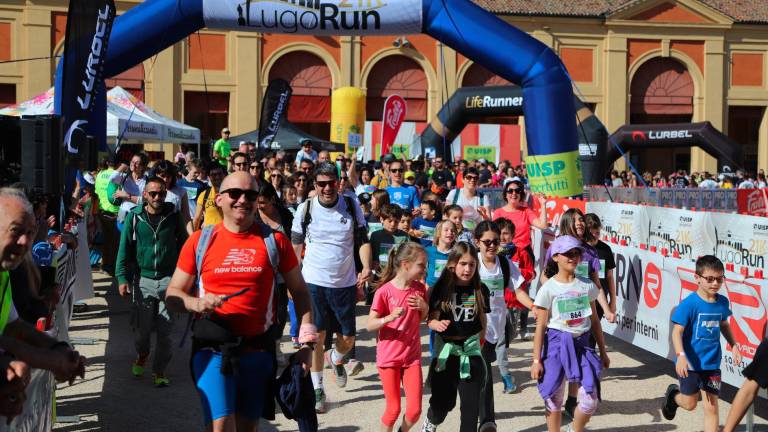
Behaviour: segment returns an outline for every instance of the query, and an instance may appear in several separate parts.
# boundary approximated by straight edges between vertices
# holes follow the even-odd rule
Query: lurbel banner
[[[617,243],[624,241],[630,246],[638,247],[642,244],[648,244],[649,224],[648,215],[642,206],[604,202],[588,202],[586,206],[587,212],[594,213],[600,217],[602,225],[602,235],[606,235],[611,239],[615,238]]]
[[[533,192],[540,192],[550,196],[566,197],[582,195],[583,191],[583,181],[578,150],[574,151],[547,155],[530,155],[525,158],[526,165],[530,187]]]
[[[617,292],[617,319],[615,324],[608,323],[605,319],[601,323],[604,331],[645,350],[671,360],[676,356],[671,342],[671,332],[673,325],[670,319],[676,308],[688,295],[696,295],[695,264],[689,260],[664,257],[660,254],[629,247],[611,245],[616,259],[615,273]],[[724,283],[718,293],[728,298],[733,314],[728,320],[735,339],[741,347],[742,362],[735,364],[730,348],[724,338],[720,336],[722,381],[737,387],[743,383],[742,371],[753,359],[758,345],[764,336],[768,319],[765,306],[768,301],[768,280],[746,278],[738,273],[726,272]]]
[[[203,0],[203,18],[207,28],[227,29],[273,33],[325,35],[399,35],[420,33],[422,29],[422,0],[217,0]]]

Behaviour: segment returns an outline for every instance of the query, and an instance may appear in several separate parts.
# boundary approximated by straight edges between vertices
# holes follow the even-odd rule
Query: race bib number
[[[424,233],[424,239],[432,239],[434,236],[435,227],[426,226],[424,225],[420,225],[419,230],[420,231]]]
[[[588,280],[589,276],[589,267],[588,263],[584,262],[580,262],[577,266],[576,271],[576,275],[580,277],[587,278]]]
[[[433,276],[436,278],[440,277],[444,269],[447,264],[447,260],[443,259],[439,259],[435,261],[435,268]]]
[[[599,259],[600,263],[599,278],[602,279],[606,278],[606,264],[604,259]]]
[[[490,296],[493,297],[502,296],[503,298],[504,292],[503,279],[486,279],[481,281],[488,287],[490,292]]]
[[[585,295],[571,296],[562,296],[556,299],[555,303],[557,307],[558,315],[559,319],[566,322],[566,324],[570,326],[579,324],[582,320],[591,316],[592,312],[590,302],[588,295],[584,294]]]

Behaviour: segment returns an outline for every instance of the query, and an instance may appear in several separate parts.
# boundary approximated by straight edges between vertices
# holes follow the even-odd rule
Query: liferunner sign
[[[308,34],[317,35],[396,35],[420,33],[422,29],[422,0],[416,0],[224,0],[203,0],[203,16],[206,27],[211,28],[256,31],[266,33]]]

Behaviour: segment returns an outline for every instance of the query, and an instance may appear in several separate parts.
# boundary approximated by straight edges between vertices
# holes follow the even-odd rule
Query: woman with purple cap
[[[588,279],[577,276],[577,268],[585,251],[580,239],[565,235],[557,238],[550,247],[552,255],[547,265],[557,266],[557,273],[539,288],[534,303],[536,309],[537,323],[534,341],[531,377],[538,382],[538,389],[545,403],[545,415],[548,431],[560,431],[562,405],[567,381],[571,383],[579,383],[577,408],[569,431],[581,432],[597,408],[599,382],[603,366],[607,368],[610,362],[606,352],[603,334],[595,307],[598,291],[597,287]],[[596,339],[600,357],[590,345],[590,335]]]

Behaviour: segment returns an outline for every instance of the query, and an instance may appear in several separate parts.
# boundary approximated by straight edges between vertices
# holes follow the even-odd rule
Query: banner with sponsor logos
[[[669,208],[663,208],[651,206],[620,206],[644,210],[648,216],[648,247],[655,247],[660,251],[666,249],[670,255],[678,254],[681,258],[695,260],[700,256],[713,253],[715,248],[715,228],[710,218],[711,213]]]
[[[616,257],[617,321],[614,325],[603,320],[601,324],[605,332],[672,361],[675,355],[671,342],[672,325],[670,318],[674,310],[681,301],[696,291],[695,266],[693,262],[683,259],[664,257],[660,254],[631,247],[611,245]],[[723,382],[739,387],[743,380],[741,372],[753,359],[757,347],[764,336],[768,319],[765,306],[768,301],[768,280],[746,278],[738,273],[726,272],[726,279],[719,293],[728,297],[733,314],[729,321],[734,337],[741,347],[742,362],[735,365],[725,339],[721,337],[722,357],[721,365]]]
[[[768,189],[765,188],[761,189],[741,189],[737,191],[738,212],[744,214],[759,216],[768,216]]]
[[[563,214],[568,210],[572,208],[577,208],[586,214],[586,202],[582,200],[554,197],[548,197],[545,204],[548,223],[555,229],[559,226],[560,220]],[[539,213],[540,209],[539,203],[537,199],[533,198],[532,201],[533,205],[532,207],[537,214]]]
[[[399,95],[393,94],[388,97],[385,102],[382,118],[381,147],[381,154],[387,154],[394,143],[403,122],[406,116],[407,108],[406,101]]]
[[[766,264],[766,257],[768,253],[768,220],[764,217],[734,214],[711,213],[710,217],[714,226],[715,244],[715,255],[725,263],[733,264],[735,271],[740,272],[742,267],[746,267],[768,271]]]
[[[496,152],[496,147],[492,146],[465,146],[463,149],[463,158],[466,160],[473,160],[484,159],[487,161],[493,162],[495,163],[497,159]]]
[[[203,0],[203,17],[206,27],[211,28],[272,33],[325,35],[400,35],[422,33],[422,0],[217,0]]]
[[[585,204],[587,213],[595,213],[600,217],[602,225],[602,234],[606,235],[610,238],[616,238],[618,243],[625,241],[629,245],[633,245],[638,248],[639,245],[648,243],[649,226],[648,215],[645,210],[645,207],[634,205],[605,202],[589,202]]]
[[[271,149],[271,143],[275,138],[283,121],[287,114],[287,109],[292,93],[292,89],[289,83],[281,78],[270,81],[262,101],[262,109],[259,122],[258,137],[258,143],[259,149],[266,150]]]

